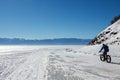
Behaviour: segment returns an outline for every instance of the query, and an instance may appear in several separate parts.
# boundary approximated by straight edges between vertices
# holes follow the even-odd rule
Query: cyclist
[[[108,48],[107,44],[103,44],[102,47],[99,52],[101,52],[103,49],[103,55],[105,61],[106,59],[107,52],[109,52],[109,46]]]

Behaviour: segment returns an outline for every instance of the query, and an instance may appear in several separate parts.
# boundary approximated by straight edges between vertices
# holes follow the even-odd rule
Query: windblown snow
[[[120,80],[120,46],[110,46],[110,52],[107,54],[111,55],[112,59],[112,61],[111,63],[101,62],[99,58],[99,53],[98,52],[101,46],[102,45],[88,46],[76,46],[70,45],[72,46],[0,46],[0,80]]]

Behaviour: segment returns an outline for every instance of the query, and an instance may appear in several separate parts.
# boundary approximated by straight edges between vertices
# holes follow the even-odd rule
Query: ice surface
[[[70,45],[72,46],[0,46],[0,80],[120,80],[120,52],[119,46],[110,46],[110,50],[109,54],[111,55],[112,59],[112,63],[101,62],[99,58],[99,54],[98,52],[101,46],[102,45],[90,46],[76,46]]]

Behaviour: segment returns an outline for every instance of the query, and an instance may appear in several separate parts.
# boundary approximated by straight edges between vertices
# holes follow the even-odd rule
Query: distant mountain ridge
[[[12,38],[14,39],[6,38],[0,38],[0,45],[84,45],[88,44],[91,40],[92,39],[84,39],[70,38],[64,38],[50,39],[36,40],[29,40],[18,38]]]

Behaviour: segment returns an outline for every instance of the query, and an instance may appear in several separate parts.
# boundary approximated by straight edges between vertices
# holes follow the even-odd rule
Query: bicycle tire
[[[105,61],[105,59],[102,53],[100,56],[100,60],[103,61]]]
[[[107,63],[110,63],[111,61],[111,56],[109,55],[107,55],[107,60],[106,58]]]

